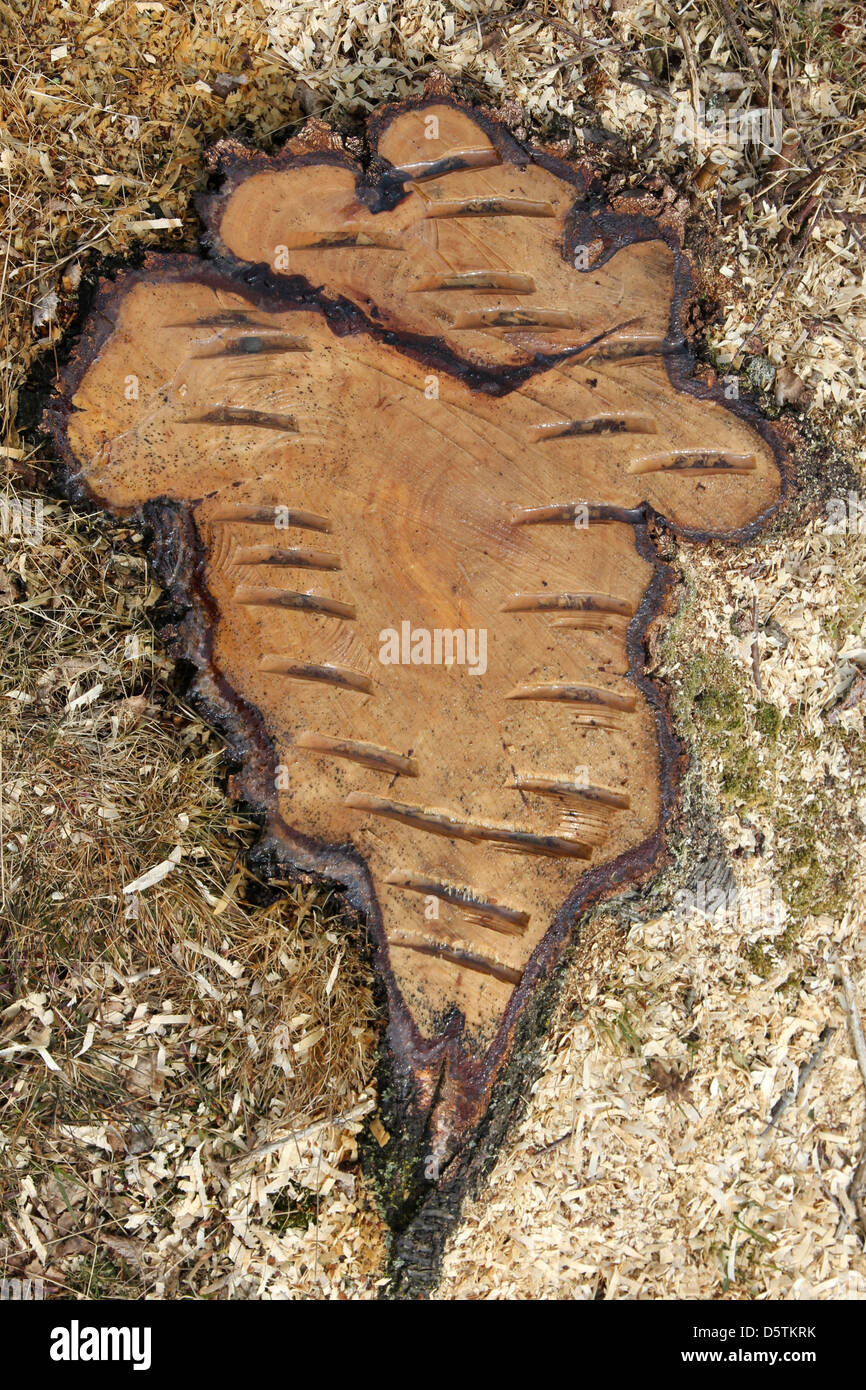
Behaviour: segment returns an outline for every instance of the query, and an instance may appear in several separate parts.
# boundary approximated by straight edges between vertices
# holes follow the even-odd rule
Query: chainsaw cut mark
[[[507,935],[521,936],[529,924],[531,914],[481,899],[470,890],[454,885],[442,883],[424,876],[395,870],[385,880],[390,886],[427,897],[435,897],[463,910],[469,920],[486,926]]]
[[[575,317],[571,312],[563,310],[526,308],[513,308],[504,306],[489,309],[459,311],[452,318],[452,328],[456,330],[477,329],[551,328],[556,329],[573,329],[576,325]]]
[[[638,508],[626,508],[600,503],[586,503],[578,501],[520,509],[511,517],[512,526],[559,524],[574,526],[600,524],[623,523],[634,526],[644,519],[643,511]]]
[[[310,753],[349,760],[383,773],[413,777],[418,777],[418,765],[412,758],[372,744],[337,738],[305,730],[296,740],[296,746]]]
[[[313,614],[318,614],[338,617],[353,621],[357,616],[357,610],[353,605],[328,597],[273,588],[256,588],[249,586],[239,586],[234,593],[234,601],[242,606],[283,608]]]
[[[514,785],[515,789],[561,798],[567,800],[575,800],[607,808],[613,811],[627,810],[630,805],[630,797],[624,793],[615,792],[609,789],[564,779],[541,778],[529,776],[517,776]]]
[[[341,228],[322,230],[305,239],[290,236],[286,244],[288,250],[335,250],[350,249],[379,250],[404,254],[406,250],[402,235],[368,227],[356,228],[347,225]]]
[[[488,842],[498,848],[524,853],[585,859],[591,857],[589,847],[576,841],[568,841],[560,837],[540,835],[506,827],[495,827],[476,822],[460,820],[444,812],[434,811],[359,792],[353,792],[343,802],[347,807],[377,816],[396,820],[416,830],[459,840],[474,842]]]
[[[723,454],[713,450],[692,450],[687,452],[654,455],[635,459],[629,466],[629,473],[633,475],[644,475],[654,473],[675,473],[679,476],[727,476],[733,474],[745,474],[753,472],[756,467],[755,455]]]
[[[394,937],[389,944],[393,947],[414,951],[420,954],[431,956],[456,966],[489,976],[501,982],[515,986],[520,983],[523,975],[521,971],[463,950],[436,942],[411,940],[405,937]]]
[[[608,690],[562,681],[556,681],[516,687],[504,697],[509,700],[544,701],[602,708],[620,712],[631,713],[635,710],[635,697],[631,695],[621,695]]]
[[[336,571],[342,569],[339,556],[330,552],[320,551],[303,547],[277,548],[265,545],[239,547],[232,558],[236,566],[272,566],[276,567],[309,569],[325,571]]]
[[[398,165],[394,173],[401,178],[416,184],[471,169],[482,169],[495,167],[501,163],[498,153],[493,148],[481,148],[473,150],[468,150],[436,160]]]
[[[305,353],[311,350],[307,339],[275,335],[270,336],[263,334],[247,334],[228,343],[218,342],[213,351],[205,351],[193,354],[192,361],[211,361],[223,358],[237,359],[247,357],[281,356],[293,353]]]
[[[220,406],[209,409],[198,415],[182,417],[177,423],[188,426],[204,424],[259,429],[295,434],[299,432],[295,416],[242,407]]]
[[[363,673],[351,668],[329,664],[300,663],[275,655],[266,655],[259,660],[259,669],[263,672],[301,681],[319,683],[339,689],[367,694],[373,693],[373,680]]]
[[[449,271],[425,276],[418,282],[410,287],[410,292],[451,291],[472,291],[477,292],[496,291],[505,291],[515,294],[533,294],[537,288],[532,276],[517,273],[487,269],[475,270]]]
[[[548,202],[511,196],[484,195],[473,197],[430,200],[423,215],[430,220],[469,217],[505,217],[552,218],[556,216],[556,209]]]
[[[588,418],[546,422],[530,427],[529,436],[531,441],[537,443],[549,440],[601,434],[619,434],[623,433],[656,434],[659,426],[653,416],[638,414],[615,414],[611,413],[593,416]]]
[[[629,619],[634,615],[634,605],[627,601],[608,594],[588,593],[550,593],[515,593],[502,606],[502,612],[525,612],[529,613],[568,612],[617,616]]]
[[[283,509],[279,503],[268,506],[237,504],[217,508],[208,518],[209,523],[237,523],[268,526],[281,529],[300,528],[326,533],[332,530],[330,521],[326,518],[310,512]]]

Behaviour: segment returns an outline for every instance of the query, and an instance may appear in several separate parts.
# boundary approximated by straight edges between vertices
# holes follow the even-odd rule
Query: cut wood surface
[[[688,276],[681,250],[646,216],[620,216],[590,201],[580,173],[517,143],[494,123],[440,98],[381,113],[370,126],[376,155],[368,177],[316,127],[273,160],[227,147],[223,188],[205,202],[212,259],[158,257],[106,284],[52,413],[56,436],[79,483],[107,509],[126,514],[160,498],[181,505],[194,524],[195,551],[177,564],[208,613],[209,649],[195,658],[215,689],[231,692],[237,724],[260,722],[268,740],[247,745],[270,835],[287,864],[338,881],[366,916],[391,1007],[390,1048],[415,1085],[415,1108],[435,1106],[428,1141],[449,1154],[481,1114],[531,985],[553,962],[580,905],[653,866],[674,798],[678,755],[660,696],[643,671],[643,636],[666,587],[648,528],[655,513],[689,536],[740,536],[772,514],[783,493],[782,451],[767,430],[688,377],[680,318]]]

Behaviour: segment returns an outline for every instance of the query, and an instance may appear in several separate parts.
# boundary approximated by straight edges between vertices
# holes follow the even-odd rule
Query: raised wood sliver
[[[123,514],[161,498],[190,517],[203,562],[188,583],[206,597],[211,646],[204,664],[240,728],[262,727],[268,743],[248,741],[249,776],[280,854],[302,870],[337,879],[366,914],[391,1005],[390,1048],[437,1143],[453,1154],[480,1115],[510,1046],[511,1028],[540,971],[550,967],[582,901],[651,868],[672,803],[678,756],[660,698],[642,671],[642,637],[664,590],[646,522],[656,512],[689,536],[739,534],[771,514],[783,496],[782,449],[715,392],[688,384],[679,315],[685,270],[680,250],[645,218],[594,217],[576,172],[518,145],[492,123],[440,98],[376,117],[372,182],[329,139],[307,137],[273,160],[228,149],[223,191],[204,201],[212,259],[160,257],[104,286],[93,325],[53,412],[55,434],[82,486],[107,508]]]

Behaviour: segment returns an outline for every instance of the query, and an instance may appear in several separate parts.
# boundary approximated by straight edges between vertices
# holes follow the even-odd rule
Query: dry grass
[[[284,1264],[329,1194],[351,1206],[357,1157],[351,1135],[359,1126],[322,1124],[349,1111],[363,1112],[372,1051],[374,1007],[360,943],[323,899],[299,887],[272,905],[253,907],[240,859],[255,830],[224,798],[219,742],[173,694],[170,665],[155,653],[147,606],[156,598],[141,558],[123,554],[130,537],[55,506],[46,517],[43,542],[10,542],[4,563],[10,589],[0,616],[4,654],[0,1007],[2,1235],[6,1268],[30,1267],[35,1247],[39,1269],[57,1289],[100,1295],[196,1296],[208,1290],[249,1293],[261,1283],[245,1278],[242,1250],[283,1248]],[[318,1137],[334,1135],[317,1163],[309,1163],[309,1140],[284,1147],[263,1191],[243,1158],[252,1148],[319,1122]],[[149,869],[173,858],[178,864],[161,882],[137,894],[122,891]]]
[[[255,831],[223,796],[219,742],[184,707],[150,624],[156,594],[136,536],[51,503],[42,542],[0,537],[3,668],[0,692],[0,1273],[28,1270],[82,1296],[371,1297],[381,1276],[382,1234],[357,1178],[354,1136],[371,1099],[374,1035],[369,976],[357,943],[320,897],[258,906],[240,864]],[[443,1296],[858,1296],[866,1271],[848,1185],[860,1149],[863,1097],[833,972],[844,961],[863,990],[863,704],[840,708],[863,666],[862,539],[827,536],[819,516],[794,543],[680,559],[696,592],[665,660],[739,882],[766,881],[784,896],[789,917],[781,934],[653,916],[624,941],[597,929],[577,963],[525,1124],[452,1244]],[[803,137],[775,169],[766,150],[695,129],[677,132],[677,111],[696,98],[730,112],[766,104],[760,81],[716,2],[697,0],[677,12],[651,0],[606,4],[358,3],[137,4],[122,0],[40,5],[0,2],[4,41],[0,120],[0,403],[10,496],[41,478],[45,462],[16,422],[33,414],[24,383],[35,366],[50,374],[82,280],[99,255],[127,255],[142,244],[195,248],[189,195],[204,182],[202,151],[216,135],[234,129],[269,147],[295,131],[307,110],[341,120],[418,89],[436,67],[491,104],[519,101],[533,130],[594,150],[625,180],[661,173],[686,190],[723,241],[712,348],[773,388],[806,382],[799,408],[858,457],[865,401],[863,11],[852,3],[752,4],[737,11],[760,74],[773,65],[773,98]],[[762,1141],[772,1104],[791,1086],[826,1020],[837,1029],[814,1077]],[[690,179],[715,147],[728,155],[720,181],[698,194]],[[133,897],[122,886],[171,856],[177,863],[161,882]],[[754,690],[750,619],[757,598],[763,697]],[[686,1092],[672,1096],[662,1079],[691,1073]]]

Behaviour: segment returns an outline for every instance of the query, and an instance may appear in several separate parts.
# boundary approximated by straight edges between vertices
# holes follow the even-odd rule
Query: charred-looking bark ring
[[[47,417],[74,488],[114,514],[146,513],[163,582],[185,609],[174,647],[198,668],[195,691],[240,758],[239,792],[267,815],[257,863],[336,882],[365,919],[387,997],[393,1224],[434,1245],[449,1200],[472,1169],[527,1008],[587,905],[646,875],[659,861],[683,763],[662,692],[645,673],[646,635],[671,586],[650,534],[659,523],[692,540],[745,537],[767,522],[789,489],[786,450],[753,409],[694,377],[683,321],[693,282],[676,234],[655,217],[606,207],[586,173],[515,139],[494,120],[440,95],[381,110],[369,124],[370,160],[363,169],[318,122],[273,159],[227,143],[218,149],[223,186],[201,201],[209,257],[156,256],[104,283]]]

